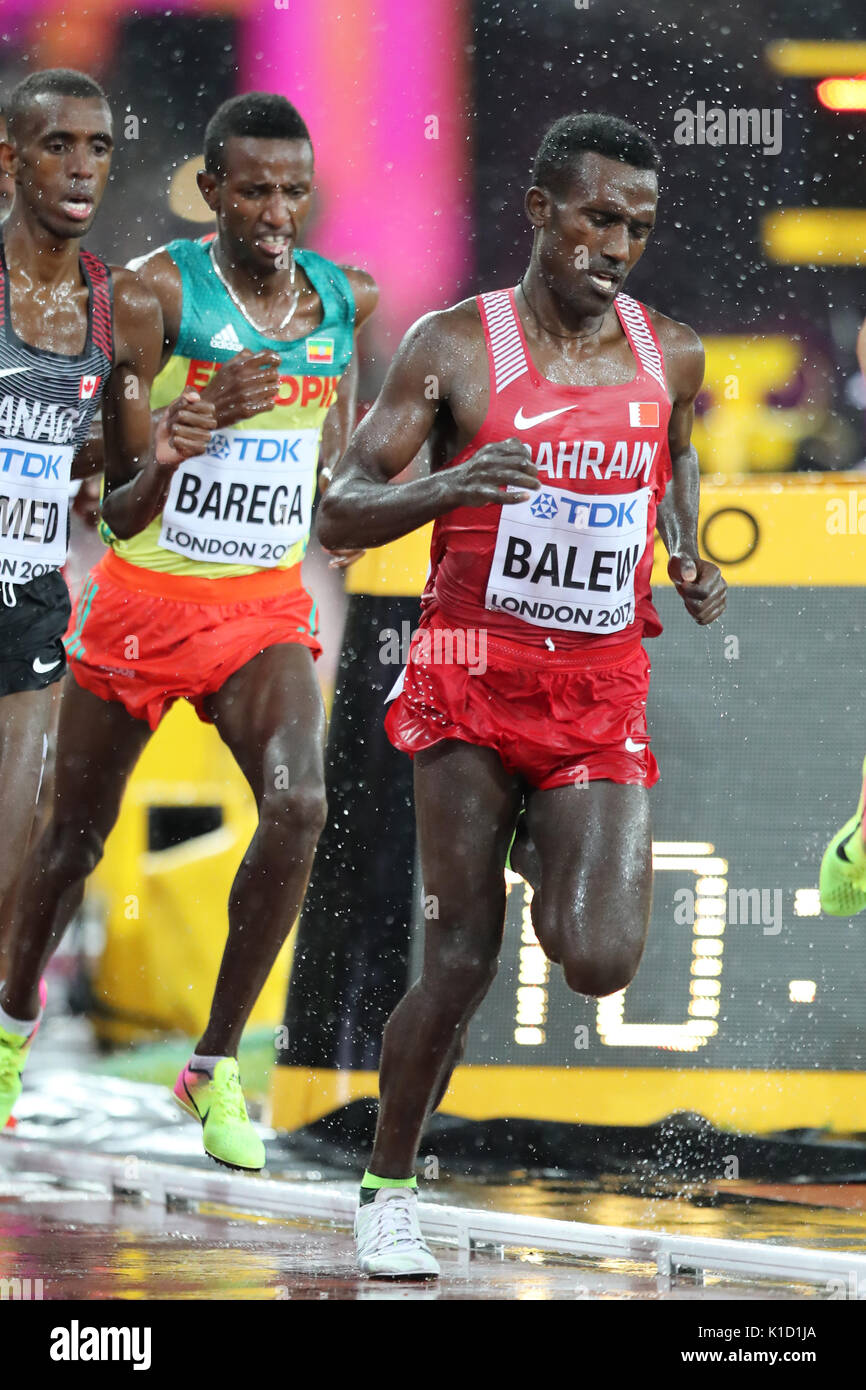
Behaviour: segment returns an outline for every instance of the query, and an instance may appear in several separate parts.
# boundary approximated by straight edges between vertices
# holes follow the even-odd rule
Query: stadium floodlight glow
[[[817,84],[816,93],[819,101],[825,108],[835,111],[866,111],[866,74],[853,77],[828,77]]]

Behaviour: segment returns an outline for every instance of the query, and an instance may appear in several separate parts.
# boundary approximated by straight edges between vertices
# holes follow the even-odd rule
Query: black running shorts
[[[39,690],[57,681],[66,673],[66,655],[62,640],[68,624],[71,608],[67,586],[60,571],[53,571],[24,585],[0,585],[0,697],[8,694]],[[14,604],[8,602],[14,596]]]

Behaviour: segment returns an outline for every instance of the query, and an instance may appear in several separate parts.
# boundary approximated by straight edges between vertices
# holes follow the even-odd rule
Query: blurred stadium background
[[[56,0],[4,0],[0,17],[0,99],[29,70],[57,66],[79,67],[105,84],[115,113],[118,141],[110,188],[89,245],[117,263],[168,241],[210,230],[194,181],[206,121],[220,101],[239,90],[268,89],[288,95],[308,121],[316,150],[318,198],[306,241],[323,254],[370,269],[382,287],[381,308],[362,342],[362,399],[373,399],[400,335],[420,313],[520,278],[532,242],[521,208],[532,157],[544,127],[566,111],[607,110],[634,120],[660,143],[664,163],[658,231],[629,288],[636,296],[695,327],[708,347],[707,385],[699,401],[696,439],[708,485],[705,506],[723,514],[712,551],[750,593],[728,625],[765,664],[737,683],[719,651],[688,686],[705,644],[674,615],[658,656],[670,702],[659,714],[659,755],[699,699],[715,724],[711,740],[691,729],[688,762],[671,764],[660,839],[710,857],[725,825],[735,826],[747,854],[740,798],[759,787],[762,825],[796,802],[797,816],[784,822],[783,864],[731,865],[731,882],[781,887],[809,910],[795,913],[804,956],[781,966],[765,941],[758,983],[776,972],[792,1034],[775,1049],[765,997],[690,993],[689,1017],[736,1029],[697,1091],[692,1070],[680,1089],[648,1093],[640,1056],[671,1074],[671,1034],[617,1036],[623,1012],[597,1027],[601,1045],[632,1050],[594,1060],[552,1051],[546,998],[514,994],[546,987],[535,975],[522,980],[524,904],[512,921],[514,986],[501,987],[475,1062],[511,1066],[515,1044],[544,1047],[543,1067],[604,1068],[627,1080],[616,1119],[654,1120],[674,1103],[761,1128],[762,1100],[731,1111],[730,1073],[839,1070],[855,1087],[836,1112],[808,1086],[802,1107],[767,1109],[766,1124],[827,1122],[850,1130],[861,1098],[856,935],[848,928],[819,967],[813,898],[821,829],[850,800],[850,747],[841,724],[856,700],[859,672],[842,686],[832,673],[841,641],[861,629],[859,512],[866,392],[854,351],[866,304],[866,83],[819,89],[821,82],[866,74],[866,33],[858,0],[761,6],[620,0],[175,0],[174,4],[88,0],[73,8]],[[213,733],[177,709],[145,756],[80,923],[57,969],[68,972],[72,1005],[90,1016],[99,1045],[121,1049],[107,1065],[169,1081],[188,1036],[201,1025],[224,936],[227,889],[252,825],[251,799]],[[276,1119],[293,1126],[372,1088],[381,1021],[405,983],[415,886],[386,914],[387,941],[341,1032],[333,1018],[347,1011],[337,982],[286,1018],[290,1035],[329,1015],[318,1055],[285,1049],[284,1085],[273,1088]],[[365,561],[348,580],[360,632],[412,617],[423,544],[393,562]],[[677,112],[700,106],[781,112],[782,145],[676,143]],[[320,672],[329,699],[335,682],[347,603],[341,582],[312,546],[306,580],[321,602],[326,656]],[[262,998],[248,1041],[247,1075],[265,1092],[285,997],[288,952]],[[385,749],[360,756],[357,744],[335,750],[345,784],[406,799],[408,767],[393,773]],[[773,726],[807,759],[818,716],[826,716],[823,781],[783,781],[772,750]],[[636,987],[645,1024],[678,1027],[684,1004],[666,998],[672,965],[662,954]],[[776,725],[742,726],[742,740],[765,749],[757,766],[716,734],[768,698],[759,675],[775,672]],[[342,685],[377,719],[376,651],[368,645],[343,659]],[[507,1079],[487,1103],[456,1097],[463,1114],[535,1112]],[[343,838],[317,866],[318,877],[361,876],[361,846]],[[560,1089],[555,1115],[604,1121],[611,1078],[585,1102]],[[827,499],[854,498],[854,531],[827,549]],[[799,686],[781,671],[803,628],[815,641]],[[338,960],[353,925],[344,914],[328,947]],[[808,1019],[824,1040],[811,1054],[796,1046]],[[74,563],[80,572],[97,541],[80,532]],[[851,1012],[838,991],[827,1017],[811,1014],[846,979]],[[365,910],[374,919],[388,895],[374,883]],[[320,881],[312,890],[310,912],[330,912]],[[358,1083],[321,1084],[319,1072],[356,1074]],[[781,584],[795,591],[782,616],[771,596]],[[353,933],[356,976],[371,940]],[[556,1026],[569,1036],[575,1018],[559,1002]],[[398,848],[411,880],[414,844],[409,837]],[[525,1086],[538,1097],[541,1056]],[[305,1078],[308,1099],[297,1104],[298,1076]]]

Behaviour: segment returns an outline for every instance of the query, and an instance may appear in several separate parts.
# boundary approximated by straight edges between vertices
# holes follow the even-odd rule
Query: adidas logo
[[[210,346],[215,348],[224,350],[241,351],[243,346],[231,324],[227,324],[210,338]]]

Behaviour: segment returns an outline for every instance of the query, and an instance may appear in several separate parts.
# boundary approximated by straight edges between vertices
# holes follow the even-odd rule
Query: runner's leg
[[[495,977],[505,917],[504,863],[520,801],[520,786],[492,750],[449,740],[415,755],[415,802],[425,895],[438,903],[438,918],[426,922],[422,975],[393,1012],[384,1033],[380,1078],[381,1099],[375,1144],[368,1170],[382,1178],[406,1178],[412,1174],[424,1124],[457,1059],[464,1030]]]
[[[11,936],[11,920],[17,895],[22,863],[25,859],[35,823],[37,800],[44,767],[46,742],[54,708],[59,697],[60,682],[41,689],[6,695],[0,699],[0,784],[3,788],[4,831],[0,841],[0,980],[6,974]]]
[[[129,715],[120,703],[103,700],[69,678],[62,696],[57,748],[55,796],[51,820],[25,863],[14,925],[10,971],[0,998],[0,1006],[14,1018],[36,1018],[39,1011],[38,982],[67,925],[80,904],[87,878],[101,858],[106,838],[115,823],[129,776],[152,733],[147,723]]]
[[[261,653],[228,679],[222,688],[206,702],[206,709],[250,785],[258,806],[259,824],[235,878],[229,899],[229,932],[212,1003],[209,1021],[195,1052],[203,1056],[235,1056],[245,1024],[300,909],[326,814],[324,779],[325,712],[310,650],[302,645],[279,644]]]
[[[636,973],[645,944],[651,908],[652,884],[651,834],[648,791],[645,787],[600,780],[583,785],[529,791],[527,798],[529,832],[541,865],[541,909],[533,920],[540,943],[550,959],[561,963],[569,987],[579,993],[602,997],[624,988]]]

